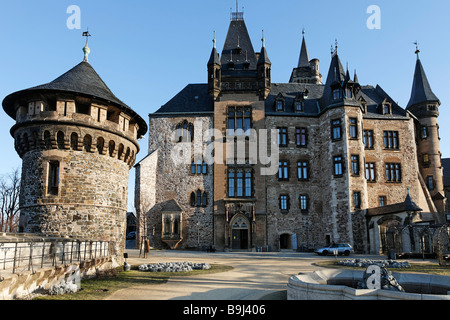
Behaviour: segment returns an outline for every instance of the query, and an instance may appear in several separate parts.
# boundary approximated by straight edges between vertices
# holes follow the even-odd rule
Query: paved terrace
[[[150,251],[148,258],[139,258],[139,250],[126,249],[130,257],[126,260],[132,265],[139,265],[144,263],[169,262],[178,262],[189,261],[197,263],[222,264],[234,267],[232,271],[228,272],[187,277],[178,277],[174,274],[167,283],[159,285],[149,285],[120,290],[110,295],[109,300],[241,300],[257,300],[271,293],[285,290],[290,276],[300,273],[306,273],[321,269],[313,264],[317,261],[335,259],[334,256],[323,257],[308,253],[282,252],[257,253],[253,252],[226,252],[212,253],[188,251]],[[362,255],[352,255],[353,258],[387,259],[385,256]],[[348,257],[337,257],[342,260]],[[416,263],[423,260],[415,260]]]

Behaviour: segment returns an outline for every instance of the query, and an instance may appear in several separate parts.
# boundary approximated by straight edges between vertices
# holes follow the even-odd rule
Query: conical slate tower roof
[[[305,67],[309,66],[309,62],[310,60],[308,50],[306,44],[305,37],[303,36],[302,44],[301,49],[299,60],[298,67]]]
[[[237,69],[241,69],[244,63],[249,63],[249,69],[256,69],[257,65],[257,61],[255,52],[251,41],[248,32],[246,25],[243,19],[241,20],[232,20],[230,24],[225,42],[221,56],[221,60],[222,68],[226,70],[228,63],[233,62]]]
[[[416,64],[415,72],[414,77],[411,96],[410,100],[407,106],[407,109],[415,105],[427,102],[439,102],[439,100],[432,90],[428,80],[421,62],[418,57]]]
[[[14,102],[22,96],[33,93],[38,93],[57,92],[77,94],[99,99],[104,100],[109,103],[113,103],[131,115],[138,122],[139,128],[139,135],[143,135],[147,130],[146,122],[128,106],[115,96],[93,68],[87,61],[83,61],[70,70],[49,83],[16,92],[6,97],[3,102],[3,107],[6,113],[15,120],[16,112]]]

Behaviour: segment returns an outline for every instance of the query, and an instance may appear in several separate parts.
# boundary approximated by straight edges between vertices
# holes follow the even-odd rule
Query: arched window
[[[101,137],[100,136],[97,140],[97,150],[99,154],[103,154],[104,144],[105,142],[103,138]]]
[[[193,207],[197,206],[196,205],[196,196],[194,192],[192,192],[190,196],[190,205]]]
[[[113,157],[115,149],[115,143],[112,139],[109,143],[108,152],[109,150],[109,156],[112,157]]]
[[[86,135],[84,138],[83,142],[84,150],[87,152],[91,152],[92,146],[92,137],[90,135]]]
[[[196,200],[196,206],[199,207],[200,207],[202,202],[201,201],[202,193],[200,189],[198,191],[197,189]]]
[[[64,137],[64,133],[60,131],[57,134],[57,145],[58,149],[62,149],[61,150],[65,148]]]
[[[194,124],[190,123],[185,120],[177,125],[176,128],[176,141],[179,142],[192,142],[194,137]]]
[[[130,149],[128,146],[127,149],[125,153],[124,161],[127,162],[128,162],[128,161],[130,154]]]
[[[208,199],[207,194],[205,191],[202,196],[202,207],[207,207],[207,205]]]
[[[44,138],[45,148],[47,149],[51,149],[51,135],[49,131],[45,131],[44,134]]]
[[[74,133],[71,134],[70,143],[71,150],[77,151],[78,149],[78,134],[74,132]]]
[[[118,154],[118,159],[121,160],[123,156],[124,151],[124,147],[123,144],[121,144],[119,145]]]

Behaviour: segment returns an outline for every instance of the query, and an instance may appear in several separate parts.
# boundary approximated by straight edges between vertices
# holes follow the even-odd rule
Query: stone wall
[[[153,154],[142,162],[145,169],[141,168],[139,179],[141,183],[140,191],[141,203],[144,203],[147,195],[149,205],[147,209],[148,215],[147,223],[150,245],[157,248],[167,248],[166,244],[162,242],[162,211],[173,199],[181,210],[181,234],[182,240],[176,248],[208,247],[213,245],[213,187],[214,165],[207,165],[207,174],[191,174],[191,163],[194,158],[194,150],[199,150],[203,153],[207,145],[202,143],[202,134],[212,127],[212,117],[200,117],[178,116],[169,118],[150,117],[149,128],[149,150]],[[195,137],[193,143],[187,142],[177,142],[175,136],[176,126],[184,121],[195,125],[194,132]],[[191,206],[190,197],[192,193],[197,194],[198,190],[207,195],[207,201],[206,206],[195,207]],[[189,162],[182,161],[178,163],[179,158],[174,160],[173,154],[179,155],[181,151],[182,157],[186,156]],[[154,182],[152,175],[155,179],[154,201],[151,189]]]
[[[20,231],[57,236],[69,236],[89,238],[116,242],[117,259],[121,259],[125,244],[125,234],[128,188],[128,181],[129,169],[137,152],[136,146],[128,140],[112,134],[93,129],[67,126],[62,127],[52,126],[42,126],[36,131],[41,139],[36,144],[28,146],[28,150],[23,156],[20,207],[21,214],[20,223]],[[57,189],[50,193],[50,164],[53,160],[59,163]],[[31,126],[17,130],[16,135],[21,136],[36,129]],[[73,132],[77,133],[78,139],[75,143],[69,140]],[[87,135],[92,143],[89,147],[85,139]],[[50,140],[46,142],[47,133],[50,134]],[[62,134],[63,138],[58,140],[57,136]],[[100,145],[97,141],[104,141]]]

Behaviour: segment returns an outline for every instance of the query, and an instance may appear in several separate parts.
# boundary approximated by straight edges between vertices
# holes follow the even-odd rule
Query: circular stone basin
[[[364,271],[335,269],[327,269],[308,274],[302,274],[290,277],[287,288],[287,296],[288,300],[450,300],[450,277],[424,274],[398,273],[391,273],[401,286],[405,289],[405,293],[394,291],[378,289],[370,289],[364,290],[356,289],[359,281],[363,280]]]

